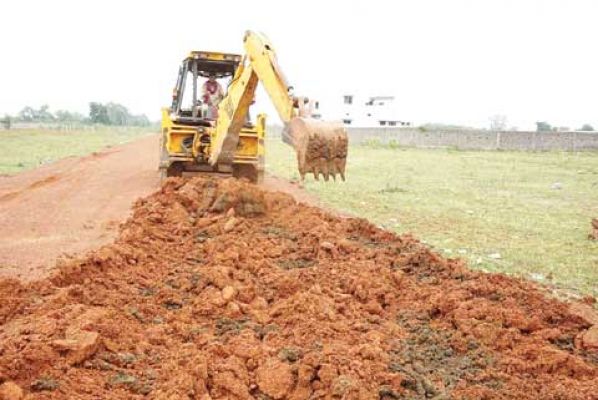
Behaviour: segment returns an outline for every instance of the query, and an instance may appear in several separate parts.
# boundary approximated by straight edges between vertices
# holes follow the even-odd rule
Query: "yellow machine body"
[[[162,109],[162,135],[160,168],[164,176],[179,176],[187,172],[231,173],[235,176],[246,177],[255,182],[261,181],[264,173],[265,157],[264,139],[265,135],[266,116],[261,113],[253,124],[248,117],[249,109],[254,99],[257,83],[261,82],[273,103],[284,125],[283,140],[297,151],[298,168],[302,178],[308,173],[313,173],[316,178],[321,174],[327,179],[339,173],[343,180],[347,150],[347,135],[342,125],[335,123],[325,123],[314,118],[313,105],[307,99],[293,96],[293,87],[289,85],[278,64],[273,46],[263,34],[247,31],[244,38],[245,55],[200,51],[192,51],[183,61],[175,88],[171,107]],[[210,119],[203,114],[198,93],[198,77],[231,78],[224,96],[218,104],[216,116]],[[192,76],[192,99],[190,107],[185,108],[182,103],[186,88],[186,78]]]
[[[209,164],[209,156],[212,152],[212,142],[215,138],[216,132],[215,127],[199,127],[187,125],[173,121],[169,108],[162,108],[162,127],[160,168],[164,177],[171,176],[181,176],[186,173],[206,172],[232,174],[239,177],[245,177],[254,182],[260,182],[263,178],[265,163],[265,152],[264,141],[266,130],[266,114],[258,114],[256,125],[242,128],[239,133],[239,137],[233,158],[231,163],[222,163],[214,165]],[[207,136],[211,138],[209,142],[201,140]]]

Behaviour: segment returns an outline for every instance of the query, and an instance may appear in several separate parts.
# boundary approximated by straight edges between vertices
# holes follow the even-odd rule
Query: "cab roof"
[[[242,58],[241,55],[236,54],[206,51],[191,51],[183,61],[189,71],[193,71],[193,64],[197,63],[198,75],[203,77],[207,77],[211,74],[215,74],[219,78],[233,75]]]

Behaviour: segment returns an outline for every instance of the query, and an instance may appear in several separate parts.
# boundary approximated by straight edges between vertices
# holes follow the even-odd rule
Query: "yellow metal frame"
[[[239,139],[240,128],[243,124],[250,105],[253,100],[258,81],[262,83],[274,105],[283,123],[288,123],[297,113],[293,103],[293,98],[289,92],[290,88],[287,81],[278,64],[274,48],[265,35],[249,31],[245,33],[244,44],[246,54],[239,65],[229,86],[227,94],[219,105],[219,111],[215,131],[212,139],[213,147],[210,153],[210,164],[215,165],[222,162],[227,163],[231,162],[235,152],[235,146]]]
[[[169,108],[162,108],[162,145],[168,158],[167,160],[162,160],[161,168],[167,168],[174,162],[196,162],[201,154],[201,145],[199,138],[203,133],[213,136],[217,130],[213,127],[198,127],[176,123],[171,117]],[[242,127],[238,136],[238,141],[233,156],[231,164],[255,164],[263,170],[265,151],[264,140],[266,133],[266,114],[259,114],[255,126],[251,127]],[[183,140],[187,138],[192,138],[193,145],[189,148],[183,147]],[[206,151],[209,155],[212,149],[208,147]]]
[[[182,161],[209,165],[215,170],[242,164],[254,164],[260,173],[264,171],[265,149],[264,142],[266,117],[263,113],[258,116],[256,126],[246,127],[247,114],[253,101],[258,82],[262,83],[284,124],[288,123],[297,113],[288,83],[279,66],[272,44],[263,34],[247,31],[244,38],[245,55],[242,59],[237,55],[217,52],[201,51],[191,51],[187,59],[204,59],[216,61],[231,60],[239,63],[225,96],[218,106],[218,117],[213,126],[207,127],[191,126],[178,123],[171,118],[170,110],[166,108],[162,110],[163,151],[165,155],[161,164],[162,168],[168,168],[172,162]],[[200,135],[210,134],[210,145],[201,143]],[[192,138],[192,147],[184,146],[183,141],[189,142],[188,138]]]
[[[237,54],[217,52],[207,51],[192,51],[188,54],[187,59],[206,59],[216,61],[237,61],[237,62],[241,61],[241,56]]]

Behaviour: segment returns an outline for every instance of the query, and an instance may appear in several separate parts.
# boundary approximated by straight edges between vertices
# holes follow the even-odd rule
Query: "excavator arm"
[[[258,81],[264,86],[284,125],[283,140],[294,148],[297,154],[298,167],[302,180],[306,173],[313,173],[316,180],[321,173],[326,180],[339,174],[344,181],[344,176],[348,143],[346,132],[341,124],[324,122],[311,118],[307,99],[293,97],[292,90],[280,68],[273,47],[265,35],[249,31],[244,36],[245,57],[237,69],[229,87],[227,94],[220,103],[215,132],[212,141],[213,146],[210,159],[212,166],[221,163],[228,164],[232,163],[240,132],[247,119],[247,114],[254,97]]]
[[[247,120],[247,115],[250,105],[253,100],[258,81],[258,78],[251,66],[243,59],[236,71],[230,84],[226,95],[219,104],[216,126],[212,139],[212,149],[209,161],[211,165],[222,164],[232,164],[239,139],[239,134],[241,129]]]

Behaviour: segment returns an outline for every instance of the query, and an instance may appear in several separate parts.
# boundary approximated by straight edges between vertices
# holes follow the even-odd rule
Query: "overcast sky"
[[[242,37],[246,28],[261,31],[268,35],[276,48],[281,66],[298,93],[327,102],[339,102],[343,93],[396,96],[401,119],[417,122],[440,122],[487,127],[489,115],[506,114],[510,125],[523,129],[536,127],[534,122],[540,120],[575,128],[588,121],[598,127],[598,0],[512,0],[314,1],[165,1],[159,2],[118,0],[84,1],[4,0],[0,6],[0,51],[0,113],[16,113],[25,105],[38,106],[47,102],[53,109],[65,108],[87,113],[88,101],[116,101],[157,121],[160,107],[168,104],[180,61],[190,49],[242,52]],[[275,118],[273,109],[262,91],[255,106]]]

